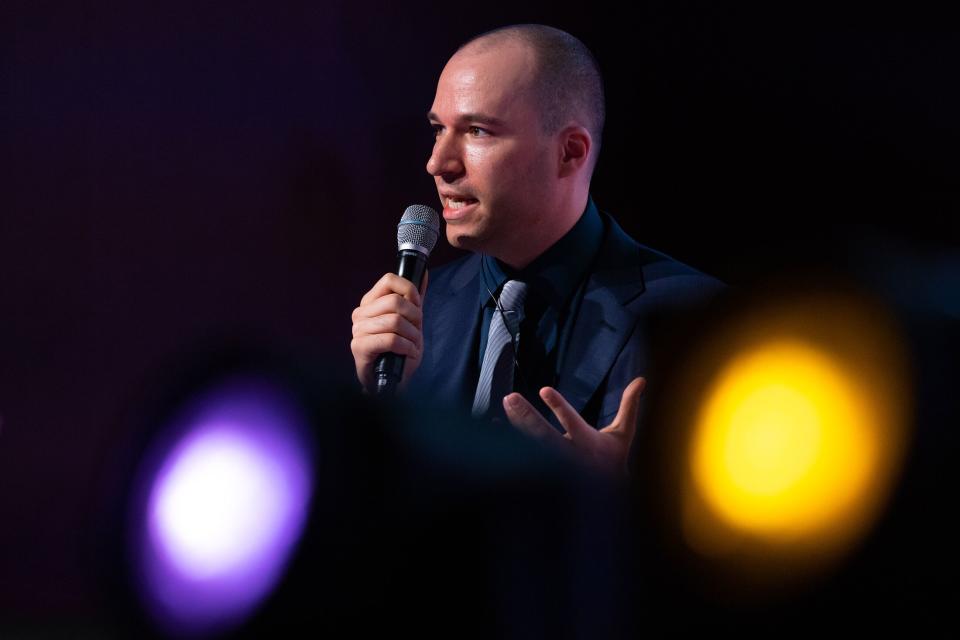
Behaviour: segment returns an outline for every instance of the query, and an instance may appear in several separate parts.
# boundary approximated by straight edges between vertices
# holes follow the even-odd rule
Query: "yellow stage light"
[[[869,302],[855,297],[822,294],[762,305],[717,333],[692,365],[703,382],[696,392],[701,399],[688,421],[682,516],[685,540],[704,556],[728,560],[728,566],[782,576],[784,566],[801,573],[843,553],[874,523],[895,482],[904,450],[910,386],[904,347],[889,318]]]
[[[692,461],[694,478],[708,505],[733,526],[768,535],[791,537],[817,531],[843,516],[862,493],[877,462],[877,443],[870,437],[869,426],[874,420],[871,411],[841,370],[828,356],[800,343],[772,343],[735,359],[720,375],[705,404],[697,425]]]

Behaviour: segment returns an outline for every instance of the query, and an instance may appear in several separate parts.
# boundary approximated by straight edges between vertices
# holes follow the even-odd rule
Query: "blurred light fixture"
[[[903,341],[884,308],[852,292],[806,292],[758,304],[721,326],[684,367],[689,379],[701,381],[693,396],[697,405],[685,415],[680,501],[683,538],[699,555],[721,562],[731,571],[763,575],[805,575],[840,557],[866,534],[883,509],[898,476],[909,431],[908,418],[911,399],[911,375]]]
[[[139,490],[130,511],[131,550],[141,602],[159,627],[174,635],[196,635],[220,632],[242,624],[277,585],[306,525],[313,485],[312,444],[307,424],[289,393],[268,381],[248,375],[224,379],[189,401],[160,432],[137,476]]]

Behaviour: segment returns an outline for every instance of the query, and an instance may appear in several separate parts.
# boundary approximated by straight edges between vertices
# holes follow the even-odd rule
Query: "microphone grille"
[[[405,248],[416,248],[424,250],[428,256],[437,243],[439,234],[439,214],[430,206],[414,204],[407,207],[398,226],[397,237],[398,250]]]

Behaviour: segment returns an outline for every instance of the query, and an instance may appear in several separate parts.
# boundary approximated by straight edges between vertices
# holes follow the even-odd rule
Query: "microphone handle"
[[[394,396],[401,379],[405,362],[405,356],[389,352],[380,355],[375,362],[374,369],[376,377],[375,394],[380,395]],[[420,290],[426,270],[427,256],[418,251],[410,249],[404,249],[397,252],[398,265],[395,273],[411,282]]]

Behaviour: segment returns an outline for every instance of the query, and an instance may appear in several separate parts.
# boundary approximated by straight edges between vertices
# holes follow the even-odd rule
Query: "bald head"
[[[590,133],[593,145],[590,160],[591,173],[598,157],[605,118],[605,105],[603,83],[598,63],[587,47],[577,38],[562,30],[539,24],[518,24],[498,28],[481,34],[462,44],[457,50],[458,54],[479,54],[511,44],[521,44],[533,51],[534,75],[531,90],[539,111],[543,134],[553,135],[572,121],[584,126]]]

